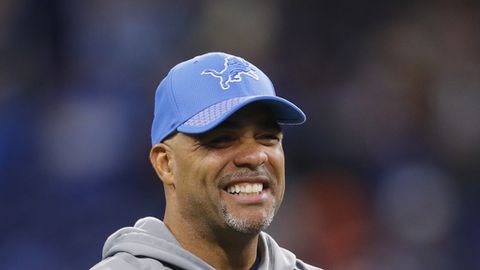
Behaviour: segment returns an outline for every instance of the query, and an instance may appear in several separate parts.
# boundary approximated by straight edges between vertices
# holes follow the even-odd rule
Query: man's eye
[[[279,135],[275,134],[262,134],[258,136],[257,139],[259,141],[263,144],[268,145],[274,145],[280,142],[281,139]]]
[[[234,137],[225,135],[226,136],[219,136],[211,139],[205,142],[205,145],[209,147],[216,148],[223,148],[229,146],[235,139]]]

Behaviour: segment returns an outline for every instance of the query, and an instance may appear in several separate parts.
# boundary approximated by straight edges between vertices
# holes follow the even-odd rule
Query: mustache
[[[237,171],[225,175],[220,178],[220,182],[221,184],[228,183],[230,182],[247,178],[266,178],[270,183],[274,181],[275,183],[274,178],[268,170],[263,169],[259,168],[254,170],[248,169],[244,168],[246,169],[240,169]]]
[[[240,169],[240,170],[233,173],[230,173],[221,177],[221,179],[235,180],[245,178],[249,178],[266,177],[271,178],[271,176],[269,172],[263,169],[257,169],[254,171],[247,169]]]

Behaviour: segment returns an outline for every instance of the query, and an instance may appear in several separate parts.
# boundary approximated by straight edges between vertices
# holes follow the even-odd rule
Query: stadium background
[[[480,269],[480,165],[480,9],[477,1],[358,1],[348,0],[326,1],[142,1],[2,0],[0,9],[0,269],[86,269],[99,261],[104,240],[113,231],[147,215],[162,217],[164,205],[162,187],[149,164],[149,129],[152,118],[154,90],[169,68],[178,62],[208,51],[223,51],[241,55],[263,69],[275,83],[278,94],[294,101],[307,112],[308,122],[301,128],[286,128],[285,149],[287,156],[287,192],[284,205],[269,231],[282,245],[295,251],[300,258],[331,270],[420,269]]]

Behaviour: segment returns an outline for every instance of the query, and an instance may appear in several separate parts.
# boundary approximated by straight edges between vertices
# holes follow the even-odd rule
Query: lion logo
[[[230,56],[225,58],[224,66],[223,70],[219,71],[212,69],[207,69],[202,71],[201,75],[210,75],[216,78],[220,78],[220,85],[223,90],[226,90],[230,88],[230,83],[238,82],[242,81],[242,75],[248,76],[256,80],[259,80],[259,77],[256,72],[251,66],[248,62],[243,59],[234,56]]]

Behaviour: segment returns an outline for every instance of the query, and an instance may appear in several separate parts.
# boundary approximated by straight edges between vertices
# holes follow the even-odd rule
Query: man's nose
[[[248,142],[244,142],[240,145],[235,157],[234,162],[237,167],[246,167],[251,169],[255,169],[267,162],[268,156],[264,149],[265,147],[257,142],[253,138],[248,140]]]

